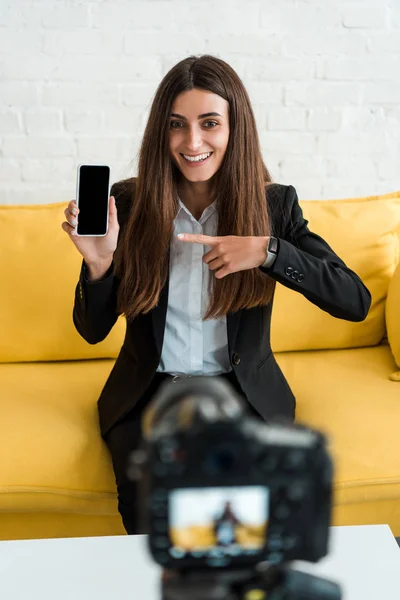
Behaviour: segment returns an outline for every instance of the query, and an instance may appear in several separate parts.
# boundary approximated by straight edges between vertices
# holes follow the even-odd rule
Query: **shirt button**
[[[232,361],[234,365],[239,365],[240,361],[241,361],[240,356],[236,353],[234,353],[232,357]]]
[[[294,269],[293,268],[289,266],[289,267],[286,268],[285,273],[286,275],[290,276]]]
[[[304,274],[300,273],[298,277],[297,276],[297,281],[300,282],[302,282],[304,279]]]
[[[291,274],[292,279],[295,279],[296,280],[299,274],[300,273],[296,270],[294,270]]]

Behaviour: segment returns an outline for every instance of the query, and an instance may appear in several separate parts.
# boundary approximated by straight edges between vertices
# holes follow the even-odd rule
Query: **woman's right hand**
[[[65,216],[67,220],[62,223],[61,228],[67,233],[77,249],[82,256],[93,278],[100,278],[108,269],[112,262],[117,245],[119,230],[115,200],[111,195],[109,205],[108,230],[106,236],[78,236],[76,233],[76,226],[79,219],[79,209],[75,200],[71,200],[64,212]]]

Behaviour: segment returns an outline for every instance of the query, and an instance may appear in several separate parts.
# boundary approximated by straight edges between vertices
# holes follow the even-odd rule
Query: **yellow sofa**
[[[12,539],[124,534],[117,508],[116,492],[110,458],[99,433],[96,401],[121,345],[125,324],[121,317],[107,339],[95,346],[88,345],[75,331],[72,321],[74,291],[80,269],[80,257],[61,228],[65,203],[47,205],[0,206],[0,371],[0,539]],[[326,201],[301,201],[303,210],[311,229],[323,236],[348,265],[360,275],[372,294],[371,310],[365,322],[351,323],[333,318],[287,288],[277,285],[272,327],[272,343],[277,359],[297,398],[297,420],[324,430],[329,435],[333,455],[336,462],[334,524],[389,523],[395,535],[400,535],[400,275],[399,254],[400,220],[400,192],[379,196]]]

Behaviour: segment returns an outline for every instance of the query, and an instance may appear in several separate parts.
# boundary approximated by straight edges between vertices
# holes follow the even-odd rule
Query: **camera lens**
[[[209,454],[205,458],[203,464],[205,469],[208,473],[212,475],[216,475],[228,472],[234,467],[235,463],[235,454],[233,450],[229,448],[222,448],[224,447],[215,449]]]

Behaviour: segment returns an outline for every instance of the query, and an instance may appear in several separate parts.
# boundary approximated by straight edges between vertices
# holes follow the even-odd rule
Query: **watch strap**
[[[275,261],[277,257],[277,255],[279,248],[279,242],[278,238],[271,236],[269,239],[267,250],[267,257],[263,264],[261,266],[265,268],[271,268]]]

